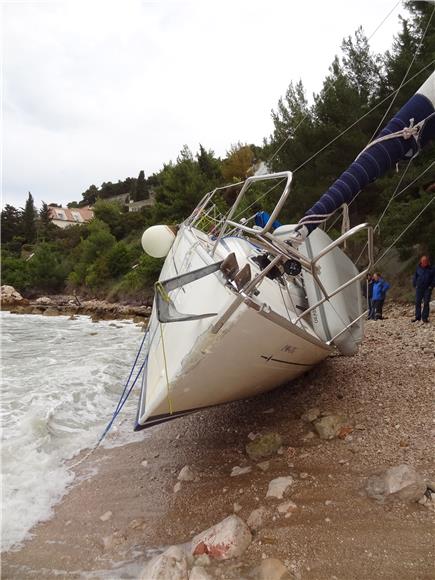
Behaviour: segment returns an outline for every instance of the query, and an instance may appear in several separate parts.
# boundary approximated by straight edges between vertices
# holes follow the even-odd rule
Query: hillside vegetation
[[[311,105],[307,99],[302,81],[292,82],[272,112],[274,131],[259,144],[233,144],[223,159],[200,145],[197,153],[192,153],[185,145],[175,162],[167,162],[160,171],[146,178],[142,170],[137,177],[115,183],[107,182],[98,187],[92,184],[83,194],[81,201],[72,201],[67,205],[74,207],[90,204],[94,205],[95,219],[91,222],[62,230],[50,223],[47,203],[37,211],[30,192],[24,209],[6,205],[2,212],[2,283],[12,285],[26,295],[77,291],[82,294],[121,300],[142,300],[148,295],[161,267],[161,261],[144,255],[140,246],[140,236],[145,228],[156,223],[176,224],[188,216],[204,193],[219,185],[243,180],[256,162],[265,161],[271,171],[294,170],[293,188],[289,201],[280,216],[282,222],[296,222],[373,137],[384,114],[389,119],[424,81],[433,69],[435,50],[435,16],[430,22],[433,6],[429,3],[407,2],[410,17],[400,19],[400,29],[390,50],[383,54],[373,54],[362,28],[343,40],[340,54],[333,61],[319,93],[314,95]],[[392,196],[396,195],[376,231],[376,250],[379,257],[433,197],[430,186],[435,182],[433,165],[434,149],[432,144],[413,161],[403,176],[394,172],[370,185],[350,207],[351,224],[367,220],[375,226]],[[421,251],[435,255],[435,203],[431,205],[397,243],[399,278],[406,281],[408,271]],[[155,195],[156,203],[130,214],[125,207],[108,199],[124,193],[136,202]],[[318,155],[311,157],[359,119],[357,123]],[[253,209],[268,209],[271,202],[265,202]],[[388,258],[378,265],[388,270]],[[397,97],[387,97],[400,88]]]

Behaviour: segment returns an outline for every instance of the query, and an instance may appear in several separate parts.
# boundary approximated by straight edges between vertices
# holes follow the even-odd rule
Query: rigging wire
[[[377,260],[375,261],[374,266],[383,259],[386,255],[403,236],[406,232],[417,220],[424,212],[435,200],[435,196],[433,196],[425,206],[417,215],[400,234],[393,242]]]
[[[400,84],[389,106],[385,112],[383,116],[371,138],[368,142],[372,141],[378,132],[388,114],[392,107],[397,97],[399,92],[404,85],[406,79],[414,63],[416,58],[419,53],[420,49],[425,38],[434,14],[435,12],[435,4],[430,16],[424,32],[416,49],[410,63]]]
[[[301,125],[308,117],[310,113],[306,113],[293,130],[286,138],[283,142],[267,161],[266,163],[270,163],[277,155],[285,145],[291,137],[293,137],[296,132]],[[367,41],[370,41],[376,33],[400,4],[401,4],[401,0],[399,0],[387,14],[367,39]],[[331,84],[325,92],[325,97],[332,88]]]

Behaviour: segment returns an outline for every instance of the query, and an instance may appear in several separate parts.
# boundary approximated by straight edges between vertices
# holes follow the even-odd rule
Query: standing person
[[[420,321],[422,319],[424,323],[429,323],[429,305],[432,290],[435,285],[435,269],[430,264],[428,256],[423,255],[420,260],[413,277],[413,285],[416,290],[415,301],[415,317],[412,322]],[[420,308],[423,301],[423,310]]]
[[[372,319],[376,320],[383,319],[383,307],[387,292],[390,287],[389,283],[384,280],[379,273],[375,272],[373,275],[372,306],[373,310],[373,314]]]

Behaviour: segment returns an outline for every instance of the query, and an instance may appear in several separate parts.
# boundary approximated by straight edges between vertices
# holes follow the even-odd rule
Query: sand
[[[246,578],[265,556],[278,558],[286,565],[293,578],[318,579],[434,578],[433,512],[418,504],[399,501],[377,502],[367,497],[364,489],[368,477],[382,469],[403,463],[412,465],[429,481],[435,481],[433,454],[433,401],[435,369],[435,325],[411,324],[411,308],[392,306],[384,312],[388,320],[367,323],[366,339],[357,356],[350,358],[333,356],[293,384],[256,398],[210,409],[150,429],[146,440],[111,449],[100,448],[76,469],[78,478],[61,503],[55,507],[53,519],[34,527],[31,538],[19,549],[2,555],[2,578],[137,578],[151,556],[169,545],[188,542],[194,535],[233,513],[235,503],[241,506],[238,514],[245,522],[253,509],[266,505],[269,516],[240,560],[214,564],[207,569],[216,578]],[[301,416],[312,407],[344,415],[354,430],[344,439],[320,440]],[[273,455],[265,472],[247,457],[245,447],[250,433],[277,433],[283,438],[283,453]],[[290,475],[295,479],[289,497],[298,507],[287,519],[277,511],[277,500],[265,500],[269,482],[276,477]],[[173,492],[179,471],[189,464],[197,479],[181,483],[181,490]],[[253,466],[249,473],[230,478],[233,466]]]

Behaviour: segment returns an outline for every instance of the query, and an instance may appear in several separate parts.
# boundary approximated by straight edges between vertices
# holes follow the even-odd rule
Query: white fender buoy
[[[142,235],[141,242],[144,252],[150,256],[156,258],[161,258],[166,257],[174,241],[176,236],[170,227],[163,225],[155,225],[146,229]]]

